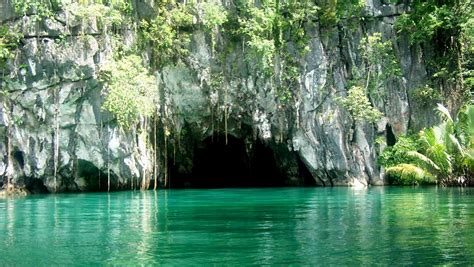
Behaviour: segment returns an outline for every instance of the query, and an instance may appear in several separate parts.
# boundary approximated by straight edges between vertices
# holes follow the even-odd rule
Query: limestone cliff
[[[278,99],[276,85],[269,79],[252,73],[251,64],[242,59],[243,47],[233,50],[222,65],[228,69],[239,70],[227,76],[220,89],[216,90],[209,86],[211,82],[210,70],[216,67],[211,57],[211,46],[208,35],[199,29],[193,30],[189,56],[184,64],[165,68],[155,74],[161,90],[162,119],[158,124],[158,179],[163,182],[165,169],[164,158],[176,157],[176,170],[182,174],[191,174],[195,149],[209,137],[226,134],[244,140],[249,154],[257,140],[271,148],[281,169],[298,184],[298,162],[302,161],[317,185],[384,185],[383,172],[377,162],[377,157],[385,143],[376,140],[385,140],[431,124],[435,121],[432,111],[434,103],[422,103],[411,100],[413,90],[424,85],[428,78],[425,65],[430,54],[419,47],[410,45],[406,37],[397,35],[394,29],[394,22],[405,6],[385,4],[379,0],[367,0],[366,19],[351,23],[350,27],[343,21],[332,27],[323,27],[317,22],[306,25],[310,37],[309,52],[304,56],[294,55],[299,65],[298,85],[292,88],[293,102],[283,106]],[[18,77],[9,93],[9,106],[3,105],[1,115],[0,150],[3,156],[0,166],[0,176],[7,176],[7,133],[11,130],[11,140],[14,184],[37,190],[42,188],[51,191],[102,190],[107,189],[107,178],[111,177],[112,189],[129,188],[147,170],[152,169],[151,147],[145,145],[134,131],[120,131],[110,115],[101,109],[103,98],[97,78],[97,67],[110,57],[110,37],[99,32],[92,23],[86,24],[62,13],[41,23],[34,22],[30,16],[16,16],[7,0],[0,0],[0,19],[2,24],[20,27],[24,36],[16,62],[1,73],[18,72]],[[358,47],[362,37],[380,32],[385,40],[391,40],[402,72],[401,76],[393,79],[373,103],[385,116],[377,123],[355,123],[348,112],[334,99],[346,95],[351,77],[351,68],[360,64],[361,56]],[[135,42],[135,32],[125,26],[122,31],[124,45]],[[148,16],[149,6],[137,0],[134,7],[138,16]],[[167,122],[172,130],[165,150],[163,127]]]

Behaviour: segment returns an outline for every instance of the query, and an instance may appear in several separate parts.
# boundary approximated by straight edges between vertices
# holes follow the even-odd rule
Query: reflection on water
[[[378,187],[367,190],[353,190],[349,188],[234,189],[212,190],[181,190],[95,194],[44,195],[18,199],[0,200],[0,265],[19,263],[28,265],[65,264],[170,264],[298,264],[398,264],[474,264],[474,190],[458,188],[394,188]]]

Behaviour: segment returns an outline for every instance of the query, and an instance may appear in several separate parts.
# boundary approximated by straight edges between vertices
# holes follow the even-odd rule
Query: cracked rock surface
[[[368,2],[371,19],[348,27],[321,28],[317,25],[309,26],[310,40],[310,52],[300,59],[299,85],[292,89],[294,100],[289,107],[279,105],[276,89],[272,82],[251,72],[238,49],[229,55],[225,64],[240,70],[224,81],[223,89],[213,91],[209,87],[212,66],[210,38],[198,29],[193,33],[189,57],[184,66],[167,67],[156,74],[163,92],[162,102],[167,115],[173,120],[173,131],[179,133],[179,137],[171,136],[167,153],[172,153],[172,145],[179,143],[177,160],[184,172],[191,172],[193,152],[196,144],[216,134],[224,133],[224,117],[227,116],[227,133],[236,138],[244,139],[249,148],[258,139],[273,149],[277,160],[286,172],[294,172],[298,158],[302,161],[318,185],[381,185],[385,183],[382,170],[377,164],[377,158],[384,146],[376,142],[377,138],[384,138],[391,130],[396,137],[411,129],[416,130],[435,122],[432,106],[410,101],[410,92],[427,81],[426,59],[421,48],[410,46],[406,37],[396,35],[393,23],[404,7],[389,5],[374,0]],[[130,188],[131,179],[139,178],[144,168],[150,168],[150,151],[136,137],[136,132],[124,132],[118,129],[110,115],[101,109],[103,98],[97,78],[98,65],[111,56],[110,38],[97,32],[92,24],[83,35],[79,33],[80,24],[67,28],[61,15],[38,25],[29,21],[29,17],[17,17],[8,5],[6,0],[0,0],[0,19],[11,26],[22,23],[25,36],[16,64],[19,79],[14,81],[10,94],[11,106],[1,106],[0,139],[6,140],[6,127],[11,126],[14,169],[13,182],[20,187],[26,187],[32,190],[67,191],[103,190],[110,174],[113,189]],[[346,110],[337,103],[335,98],[346,94],[350,77],[350,69],[362,59],[357,45],[363,37],[379,31],[386,40],[391,40],[402,71],[402,77],[385,86],[382,98],[373,103],[385,116],[376,124],[354,122]],[[7,143],[2,141],[0,147],[3,157],[0,163],[0,176],[5,177],[7,169]],[[162,172],[164,162],[160,159],[158,169]],[[56,161],[55,152],[56,144],[59,152]]]

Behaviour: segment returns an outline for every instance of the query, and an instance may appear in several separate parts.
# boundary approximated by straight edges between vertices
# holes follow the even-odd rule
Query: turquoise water
[[[157,264],[187,265],[216,264],[236,265],[263,264],[373,265],[452,264],[474,264],[474,190],[455,188],[387,188],[357,190],[346,188],[306,188],[191,190],[73,194],[31,196],[26,198],[0,200],[0,265],[45,265],[142,264],[146,265]]]

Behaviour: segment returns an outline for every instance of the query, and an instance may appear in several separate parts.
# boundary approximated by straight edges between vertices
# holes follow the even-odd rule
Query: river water
[[[0,265],[89,265],[104,264],[127,265],[133,264],[210,265],[288,264],[347,265],[395,265],[474,264],[474,189],[448,188],[376,187],[358,191],[350,188],[278,188],[256,189],[178,190],[163,191],[40,195],[14,199],[0,199]]]

